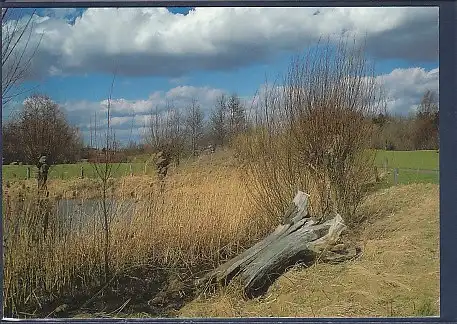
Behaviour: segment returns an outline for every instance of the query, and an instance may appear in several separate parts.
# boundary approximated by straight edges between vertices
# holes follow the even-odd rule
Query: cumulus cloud
[[[415,111],[422,97],[426,90],[431,90],[439,94],[439,68],[428,71],[422,68],[411,68],[407,69],[396,69],[389,73],[378,77],[384,85],[387,96],[387,107],[390,112],[397,114],[407,114]]]
[[[284,51],[299,51],[314,43],[322,36],[329,36],[334,39],[345,34],[366,37],[369,54],[378,58],[399,58],[418,61],[437,60],[438,40],[438,9],[429,7],[385,8],[197,8],[186,15],[174,14],[163,8],[89,8],[70,22],[66,10],[35,19],[34,31],[37,36],[44,34],[40,47],[33,64],[35,75],[100,72],[112,73],[115,67],[119,73],[132,76],[147,75],[169,76],[177,80],[189,71],[198,70],[224,70],[242,67],[253,63],[266,62]]]

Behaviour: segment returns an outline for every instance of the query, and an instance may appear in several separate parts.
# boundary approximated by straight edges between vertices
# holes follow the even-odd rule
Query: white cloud
[[[420,102],[422,96],[426,90],[431,90],[436,91],[439,95],[439,70],[438,68],[427,71],[422,68],[411,68],[407,69],[396,69],[388,74],[378,77],[383,83],[387,93],[388,105],[388,109],[393,113],[397,113],[406,114],[414,111]]]
[[[314,43],[322,36],[338,37],[343,34],[351,34],[361,37],[366,35],[368,48],[372,55],[379,58],[400,58],[414,60],[436,60],[438,45],[438,8],[425,7],[386,8],[197,8],[186,15],[174,14],[163,8],[89,8],[73,22],[66,21],[67,13],[54,14],[46,19],[36,19],[35,34],[45,33],[33,67],[37,75],[48,75],[52,71],[75,73],[98,72],[112,73],[116,65],[118,72],[127,75],[163,75],[178,78],[188,71],[202,69],[229,69],[243,66],[256,62],[264,62],[283,51],[298,51]]]

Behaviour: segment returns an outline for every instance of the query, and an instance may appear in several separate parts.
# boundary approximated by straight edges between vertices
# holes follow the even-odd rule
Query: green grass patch
[[[387,162],[387,168],[405,168],[409,169],[430,170],[439,170],[439,154],[436,150],[418,151],[393,151],[377,150],[376,155],[376,166],[383,167],[385,162]]]
[[[49,173],[48,179],[60,179],[64,180],[77,178],[81,176],[81,168],[83,168],[84,176],[86,178],[96,178],[96,172],[93,166],[89,163],[79,163],[77,164],[60,164],[51,166]],[[144,163],[123,163],[119,164],[113,164],[113,177],[120,177],[129,175],[132,171],[134,175],[154,174],[156,171],[153,165],[147,165]],[[27,175],[27,167],[30,167],[32,179],[36,178],[37,170],[36,166],[18,165],[4,165],[2,168],[2,175],[3,181],[14,180],[14,179],[21,180],[26,179]],[[99,165],[99,166],[102,171],[104,167],[103,164]]]
[[[390,170],[394,168],[405,169],[412,169],[410,170],[400,170],[399,176],[398,180],[399,184],[420,183],[439,183],[439,172],[424,173],[419,170],[439,170],[439,154],[434,151],[391,151],[377,150],[376,155],[376,165],[381,168],[384,167],[384,162],[387,161],[387,166]],[[79,163],[77,164],[64,164],[52,166],[49,175],[49,179],[60,179],[64,180],[78,178],[81,174],[81,166],[84,170],[84,177],[89,178],[95,178],[96,174],[93,166],[89,163]],[[153,165],[145,163],[147,155],[141,155],[136,158],[134,162],[128,163],[115,164],[113,168],[113,177],[119,177],[129,175],[131,166],[134,175],[150,174],[154,174],[156,171]],[[2,168],[4,181],[16,179],[26,179],[27,171],[27,165],[4,165]],[[37,167],[31,165],[31,178],[36,178]],[[392,172],[387,179],[387,185],[395,183]]]
[[[437,316],[439,315],[439,311],[436,306],[433,302],[431,298],[428,298],[421,301],[420,302],[418,306],[415,310],[416,316],[421,317]]]
[[[428,172],[409,170],[399,170],[397,181],[398,185],[399,184],[426,183],[439,184],[439,171],[433,172]],[[392,169],[386,177],[385,181],[387,186],[393,185],[395,181]]]

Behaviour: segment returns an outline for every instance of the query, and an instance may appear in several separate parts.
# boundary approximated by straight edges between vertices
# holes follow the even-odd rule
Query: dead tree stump
[[[246,297],[251,298],[264,294],[273,282],[290,267],[298,263],[307,263],[314,262],[319,256],[319,260],[330,262],[339,262],[355,256],[357,251],[340,250],[336,252],[331,250],[339,240],[341,232],[346,228],[340,215],[336,214],[334,218],[322,223],[308,215],[307,208],[309,195],[299,191],[284,216],[283,224],[279,225],[274,231],[265,238],[239,255],[221,265],[216,269],[195,282],[197,289],[217,285],[226,285],[235,277],[239,278],[243,286]]]

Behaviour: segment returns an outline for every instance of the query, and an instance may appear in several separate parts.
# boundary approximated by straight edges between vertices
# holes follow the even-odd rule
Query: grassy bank
[[[77,164],[60,164],[51,166],[48,177],[50,179],[59,179],[63,180],[74,179],[81,177],[81,168],[83,168],[83,175],[87,178],[96,178],[96,173],[94,167],[89,163],[79,163]],[[113,176],[116,177],[128,176],[132,173],[138,175],[150,175],[155,173],[155,167],[145,162],[136,162],[134,163],[127,163],[113,164]],[[27,173],[27,168],[30,167],[32,179],[36,178],[37,169],[35,166],[21,165],[5,165],[2,167],[3,173],[3,181],[12,180],[21,180],[26,179]]]
[[[282,276],[269,290],[265,297],[244,302],[237,292],[236,287],[231,286],[211,297],[197,299],[185,306],[179,314],[184,317],[331,317],[380,317],[435,316],[439,314],[439,306],[437,302],[439,295],[439,187],[431,184],[415,184],[389,188],[373,194],[363,206],[363,212],[371,217],[358,238],[363,247],[363,254],[359,259],[337,265],[317,264],[307,269],[299,268],[292,269]]]
[[[172,170],[162,189],[155,174],[114,178],[108,196],[119,200],[132,199],[136,202],[130,211],[132,218],[124,219],[112,211],[110,238],[110,268],[114,277],[107,285],[103,281],[103,229],[100,220],[94,216],[88,226],[83,226],[75,216],[66,231],[51,210],[57,199],[72,198],[90,199],[101,195],[95,179],[49,179],[50,198],[44,204],[37,199],[34,180],[3,181],[3,205],[5,246],[4,293],[5,316],[26,317],[107,316],[114,317],[135,316],[258,316],[393,316],[435,314],[437,309],[435,303],[438,293],[438,186],[431,184],[400,185],[375,192],[364,205],[361,212],[368,219],[356,240],[363,243],[363,254],[360,259],[340,265],[318,264],[308,269],[295,269],[280,278],[265,298],[246,302],[229,288],[210,298],[201,297],[180,308],[195,297],[188,283],[205,271],[237,254],[273,229],[277,221],[258,216],[249,198],[249,188],[244,187],[242,177],[229,151],[187,162]],[[48,235],[43,235],[43,221],[48,218]],[[156,303],[159,296],[165,299]]]
[[[425,151],[390,151],[378,150],[376,153],[376,160],[375,162],[379,173],[387,173],[385,180],[385,185],[390,186],[395,184],[394,170],[398,169],[397,180],[397,184],[430,183],[439,184],[439,154],[435,150]]]

